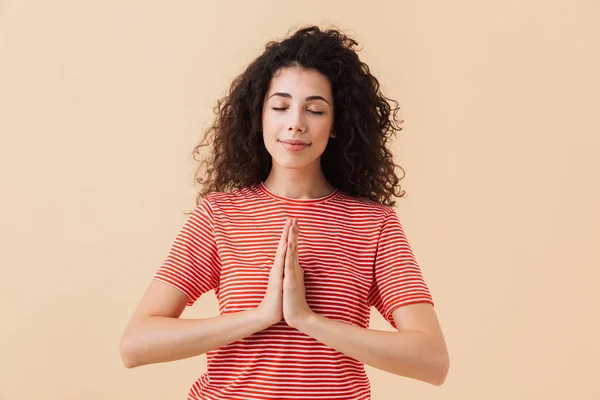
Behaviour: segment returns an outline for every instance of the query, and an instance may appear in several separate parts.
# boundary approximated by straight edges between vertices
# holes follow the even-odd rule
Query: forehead
[[[313,95],[321,95],[327,99],[331,99],[331,86],[327,77],[316,70],[312,69],[306,69],[298,67],[289,67],[278,70],[272,77],[267,95],[267,97],[274,92],[283,92],[291,94],[295,98],[297,97],[302,98]]]

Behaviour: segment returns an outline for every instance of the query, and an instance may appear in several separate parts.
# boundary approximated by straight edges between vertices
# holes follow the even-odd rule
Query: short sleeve
[[[373,281],[369,295],[369,305],[375,307],[380,313],[393,327],[397,329],[391,313],[396,309],[406,305],[425,302],[434,305],[432,297],[403,229],[395,209],[386,209],[378,240],[374,265]]]
[[[187,306],[191,306],[203,294],[217,287],[220,279],[220,261],[214,236],[214,215],[208,197],[205,197],[189,216],[175,238],[165,259],[153,278],[168,284],[182,291],[189,298]]]

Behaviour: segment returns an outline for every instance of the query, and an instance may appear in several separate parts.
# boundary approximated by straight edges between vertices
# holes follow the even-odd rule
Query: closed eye
[[[273,107],[272,109],[276,111],[283,111],[289,109],[286,107]],[[325,113],[320,111],[306,110],[313,114],[318,115],[322,115]]]

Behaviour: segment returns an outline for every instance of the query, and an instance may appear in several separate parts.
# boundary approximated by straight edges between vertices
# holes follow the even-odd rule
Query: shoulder
[[[202,206],[203,205],[212,211],[223,210],[229,210],[237,208],[242,208],[250,203],[257,202],[261,199],[256,185],[253,185],[235,189],[229,192],[210,192],[203,198],[198,206]]]
[[[385,219],[390,217],[390,215],[396,213],[394,208],[387,206],[365,197],[352,196],[343,192],[342,191],[336,199],[338,206],[351,215],[366,217],[368,217],[381,222]]]

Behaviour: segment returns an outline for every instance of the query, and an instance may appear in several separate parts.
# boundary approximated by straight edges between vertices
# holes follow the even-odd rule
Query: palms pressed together
[[[298,260],[298,237],[299,227],[297,219],[288,219],[283,229],[274,263],[271,269],[267,291],[259,308],[271,324],[277,323],[283,318],[289,326],[295,327],[313,313],[306,300],[306,291],[304,281],[304,271]]]

